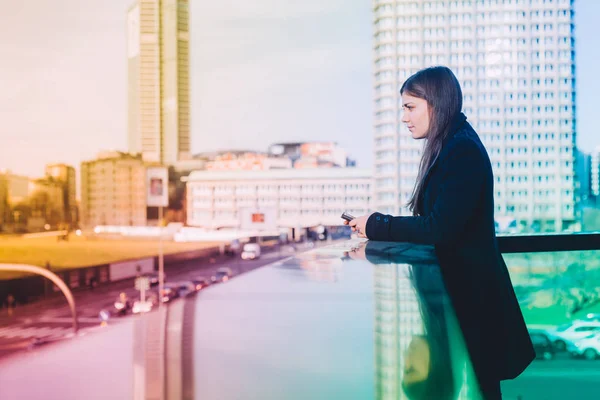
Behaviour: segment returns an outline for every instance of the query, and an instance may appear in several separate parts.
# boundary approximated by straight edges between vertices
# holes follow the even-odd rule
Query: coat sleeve
[[[483,156],[476,143],[468,139],[463,139],[455,143],[448,156],[437,168],[442,175],[440,187],[431,212],[424,216],[395,217],[379,213],[375,213],[370,216],[366,225],[366,235],[370,240],[407,242],[434,245],[451,243],[459,237],[469,219],[473,214],[481,199],[485,173],[485,166]]]

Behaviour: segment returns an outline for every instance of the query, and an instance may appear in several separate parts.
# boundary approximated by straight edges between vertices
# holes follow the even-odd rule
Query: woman
[[[414,139],[426,139],[423,154],[415,188],[409,204],[414,216],[397,217],[375,213],[353,219],[349,224],[359,236],[378,241],[395,241],[434,245],[447,289],[459,321],[481,389],[487,399],[501,398],[500,380],[516,378],[530,363],[535,354],[505,263],[499,251],[495,235],[492,167],[484,146],[462,112],[462,92],[458,81],[450,69],[443,67],[432,67],[420,71],[407,79],[400,90],[404,109],[403,121],[408,127]]]

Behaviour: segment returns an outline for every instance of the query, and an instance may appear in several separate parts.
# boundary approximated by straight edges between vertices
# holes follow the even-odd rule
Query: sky
[[[337,141],[361,167],[371,168],[373,160],[372,105],[371,0],[300,0],[284,2],[280,0],[190,0],[191,36],[191,134],[193,153],[231,148],[238,149],[264,150],[273,142],[316,140]],[[46,163],[63,162],[79,167],[81,161],[92,159],[102,150],[127,150],[127,95],[126,12],[132,0],[0,0],[0,89],[0,168],[31,176],[42,176]],[[600,48],[595,41],[600,32],[596,16],[600,14],[600,3],[596,0],[576,0],[576,35],[578,144],[585,152],[600,144],[600,137],[594,115],[598,108],[597,95],[600,91],[596,70],[600,64]]]

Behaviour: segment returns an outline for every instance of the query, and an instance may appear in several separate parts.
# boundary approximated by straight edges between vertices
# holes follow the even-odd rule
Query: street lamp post
[[[39,275],[41,275],[50,280],[59,287],[65,296],[72,312],[74,333],[77,333],[78,329],[78,322],[75,301],[71,291],[65,283],[54,273],[41,267],[31,265],[19,264],[0,264],[0,271],[12,271],[33,273]]]
[[[159,205],[159,255],[158,259],[159,265],[159,295],[158,293],[159,301],[159,308],[163,306],[162,303],[162,299],[164,287],[164,269],[163,234],[163,207]]]

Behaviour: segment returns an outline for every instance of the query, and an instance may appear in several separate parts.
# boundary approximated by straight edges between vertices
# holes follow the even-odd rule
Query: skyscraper
[[[503,0],[485,1],[463,0],[456,1],[374,0],[374,127],[375,171],[374,200],[376,209],[384,212],[406,215],[409,211],[404,207],[410,198],[418,171],[422,142],[413,140],[401,122],[402,110],[399,89],[404,81],[419,69],[434,65],[446,65],[454,71],[463,89],[465,114],[479,134],[490,156],[494,168],[496,217],[515,217],[524,230],[554,231],[576,227],[575,205],[577,201],[575,178],[575,61],[573,0]]]
[[[128,10],[128,78],[129,82],[128,95],[129,118],[128,122],[129,148],[130,153],[141,153],[145,161],[173,164],[177,161],[189,158],[190,148],[189,62],[189,16],[187,0],[138,0]]]

